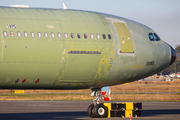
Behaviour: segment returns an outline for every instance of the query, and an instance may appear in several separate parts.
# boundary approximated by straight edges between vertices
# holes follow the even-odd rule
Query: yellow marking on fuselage
[[[145,66],[144,64],[142,68],[146,67]]]
[[[139,69],[141,65],[141,64],[139,62],[138,67]]]
[[[137,63],[135,66],[135,69],[137,69]]]
[[[61,79],[61,77],[63,76],[64,72],[64,70],[61,75],[61,76],[59,76],[57,77],[58,81],[57,80],[56,84],[60,84],[59,83]]]
[[[110,53],[114,53],[114,51],[110,51]]]
[[[63,54],[64,55],[66,51],[66,49],[64,49]]]
[[[55,27],[51,25],[47,25],[47,27],[51,29]]]

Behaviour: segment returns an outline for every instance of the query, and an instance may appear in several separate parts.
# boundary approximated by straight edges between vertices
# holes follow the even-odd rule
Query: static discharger
[[[36,85],[39,81],[39,77],[35,82]]]
[[[23,81],[22,79],[22,84],[26,81],[26,77]]]

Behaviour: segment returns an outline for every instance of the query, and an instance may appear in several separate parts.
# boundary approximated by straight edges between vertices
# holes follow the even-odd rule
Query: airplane
[[[113,15],[103,13],[81,10],[61,9],[53,9],[31,8],[27,6],[2,7],[0,9],[0,89],[67,89],[91,89],[92,91],[91,95],[95,97],[92,104],[88,107],[88,115],[91,117],[106,117],[107,111],[103,104],[99,104],[103,101],[105,93],[101,94],[104,87],[127,83],[147,77],[159,72],[171,65],[176,60],[177,54],[173,48],[159,37],[155,31],[148,27],[140,23],[128,19]]]

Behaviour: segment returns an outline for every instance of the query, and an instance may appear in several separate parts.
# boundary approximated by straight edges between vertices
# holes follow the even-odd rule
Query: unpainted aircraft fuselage
[[[139,23],[123,18],[111,15],[100,13],[74,10],[48,9],[16,8],[0,7],[0,89],[77,89],[100,88],[104,86],[110,86],[129,82],[137,80],[159,72],[167,67],[175,61],[176,54],[173,48],[160,39],[154,31],[148,27]]]

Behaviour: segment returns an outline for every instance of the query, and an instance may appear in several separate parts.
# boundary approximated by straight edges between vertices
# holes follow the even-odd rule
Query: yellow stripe
[[[133,114],[132,116],[132,110],[125,110],[125,117],[130,117],[130,114],[132,118]]]
[[[131,102],[127,103],[126,104],[126,110],[133,110],[133,103]]]
[[[111,103],[103,103],[105,107],[106,106],[108,108],[107,112],[108,110],[108,115],[107,116],[108,118],[112,116],[110,115],[111,107]]]

